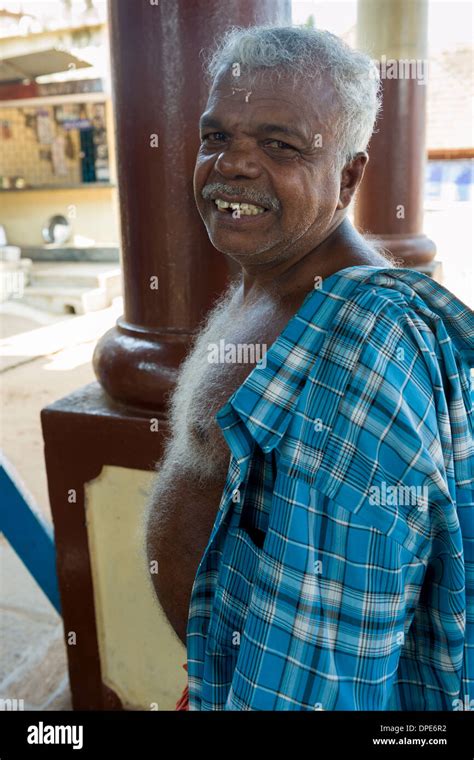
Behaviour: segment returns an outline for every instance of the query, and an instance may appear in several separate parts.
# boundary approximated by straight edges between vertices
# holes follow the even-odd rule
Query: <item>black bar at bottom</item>
[[[254,754],[257,747],[267,754],[274,749],[278,757],[290,753],[289,760],[300,760],[309,749],[311,758],[334,760],[341,757],[388,757],[427,758],[449,758],[453,760],[472,760],[474,756],[474,711],[413,713],[401,712],[222,712],[209,713],[167,712],[68,712],[0,711],[0,760],[21,760],[25,757],[65,758],[69,757],[92,758],[104,751],[104,758],[127,757],[136,760],[148,757],[171,756],[188,752],[190,758],[198,754],[214,759],[219,754],[226,760],[229,753],[250,760],[249,753]]]

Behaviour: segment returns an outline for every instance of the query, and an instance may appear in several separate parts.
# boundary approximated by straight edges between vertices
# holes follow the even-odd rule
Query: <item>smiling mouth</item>
[[[244,216],[256,216],[264,213],[269,210],[264,207],[247,202],[240,202],[228,201],[221,198],[212,199],[219,212],[226,214],[231,214],[235,217]]]

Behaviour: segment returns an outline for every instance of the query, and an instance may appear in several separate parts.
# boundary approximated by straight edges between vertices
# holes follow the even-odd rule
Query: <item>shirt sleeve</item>
[[[445,424],[444,391],[435,337],[415,315],[389,308],[381,311],[365,341],[330,419],[324,417],[324,397],[314,394],[311,408],[302,410],[309,421],[321,417],[324,441],[318,443],[318,431],[312,432],[301,451],[311,450],[315,464],[312,480],[279,477],[270,523],[259,566],[226,709],[233,710],[373,710],[428,709],[422,686],[432,682],[434,690],[449,690],[451,684],[436,683],[435,670],[455,679],[462,650],[459,611],[455,609],[456,584],[461,590],[460,537],[448,483],[449,455],[440,445],[439,424]],[[424,600],[422,591],[428,573],[437,573],[435,594]]]

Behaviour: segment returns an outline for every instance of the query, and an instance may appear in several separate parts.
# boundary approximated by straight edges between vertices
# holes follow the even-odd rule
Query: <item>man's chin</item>
[[[217,236],[210,235],[208,230],[210,242],[212,243],[213,247],[223,254],[228,256],[239,263],[242,264],[250,259],[265,253],[268,249],[268,244],[262,244],[262,246],[258,246],[255,241],[250,241],[247,243],[238,244],[234,241],[223,240],[221,235]]]
[[[260,238],[247,232],[231,232],[217,231],[211,226],[206,223],[206,229],[211,243],[218,251],[232,258],[240,263],[248,259],[265,253],[275,247],[275,243],[266,236]]]

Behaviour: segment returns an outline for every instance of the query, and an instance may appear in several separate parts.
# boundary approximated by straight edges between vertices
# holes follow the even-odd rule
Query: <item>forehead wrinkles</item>
[[[233,77],[229,74],[220,77],[210,92],[206,110],[230,127],[241,126],[249,129],[260,123],[274,123],[292,127],[296,126],[311,141],[314,135],[326,132],[324,139],[330,141],[331,130],[330,126],[335,117],[334,100],[331,95],[331,88],[327,82],[307,80],[300,81],[300,88],[288,76],[276,81],[266,74],[257,77]]]
[[[268,125],[280,126],[283,128],[294,129],[307,139],[311,139],[312,129],[311,122],[300,114],[298,118],[291,108],[282,108],[281,103],[276,103],[273,98],[268,98],[250,105],[245,103],[230,101],[212,109],[212,115],[224,126],[231,131],[235,129],[241,129],[253,134],[259,126]]]

